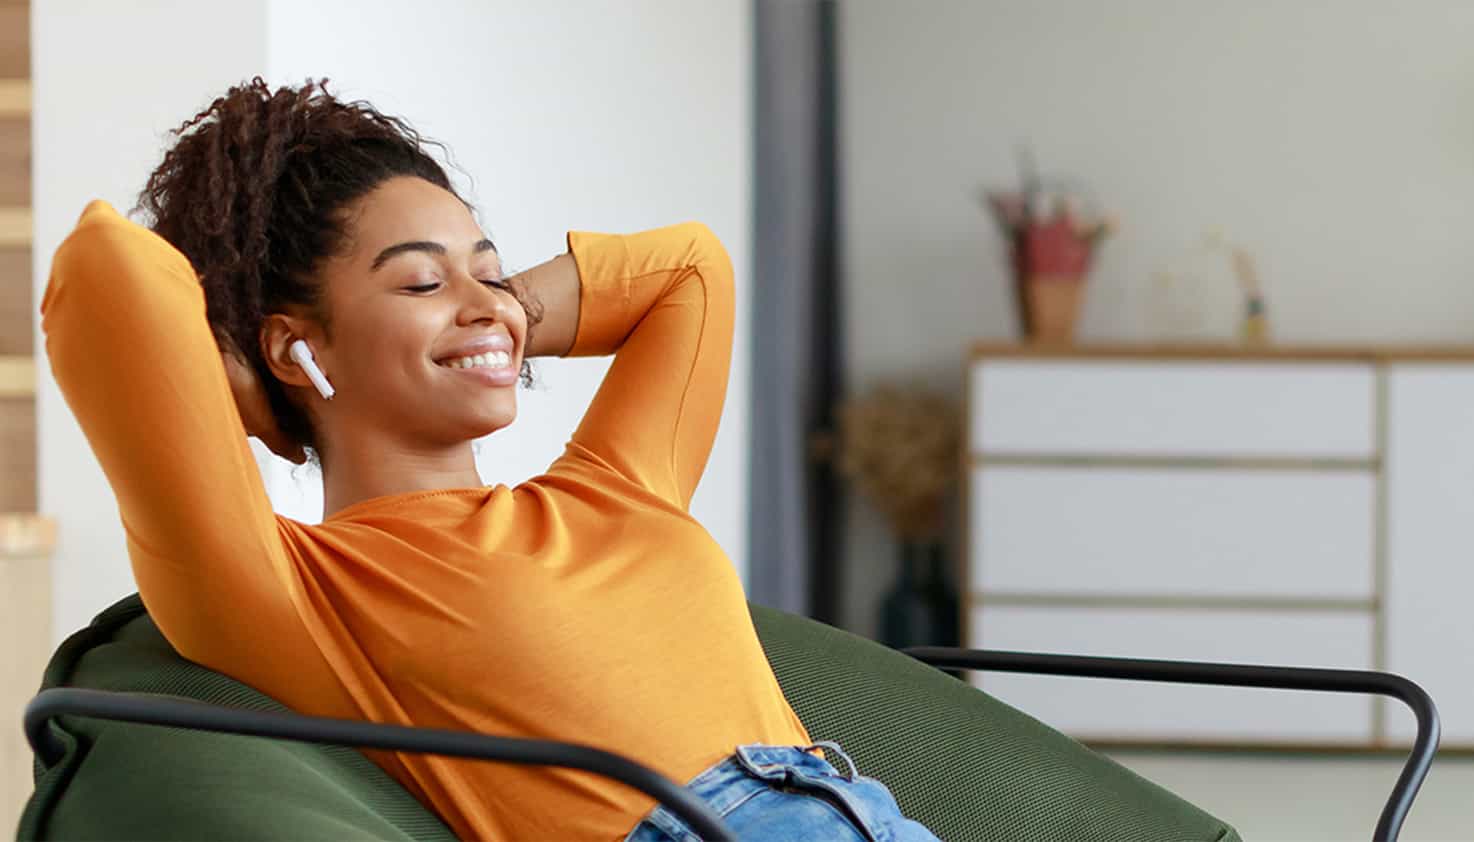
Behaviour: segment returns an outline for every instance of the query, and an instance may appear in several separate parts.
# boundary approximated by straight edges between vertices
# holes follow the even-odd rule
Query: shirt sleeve
[[[257,648],[242,629],[221,621],[246,607],[265,628],[291,610],[290,562],[232,395],[218,348],[207,320],[203,290],[186,257],[159,236],[121,216],[105,202],[93,201],[55,254],[41,308],[46,350],[55,379],[88,440],[116,496],[136,580],[145,604],[171,642],[186,656],[201,662],[217,661],[223,646]]]
[[[686,509],[707,464],[722,412],[730,368],[734,315],[733,267],[723,245],[704,224],[687,223],[629,235],[570,232],[567,242],[578,269],[581,290],[579,324],[571,356],[614,355],[614,361],[568,446],[572,454],[593,460]]]

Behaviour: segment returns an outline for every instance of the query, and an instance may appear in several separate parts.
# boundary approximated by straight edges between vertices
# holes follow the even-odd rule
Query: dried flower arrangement
[[[836,433],[824,444],[834,458],[839,474],[852,482],[886,517],[902,541],[929,541],[937,539],[942,531],[945,496],[958,475],[960,450],[960,412],[954,402],[939,394],[884,383],[863,395],[840,403]]]
[[[1011,266],[1022,330],[1029,339],[1055,342],[1072,340],[1085,280],[1100,244],[1119,227],[1116,218],[1086,198],[1088,191],[1071,183],[1048,183],[1039,177],[1027,150],[1021,150],[1022,189],[1015,191],[982,191],[982,202],[989,208],[1009,245]]]

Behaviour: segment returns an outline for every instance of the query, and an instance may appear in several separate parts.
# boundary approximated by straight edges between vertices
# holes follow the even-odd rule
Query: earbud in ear
[[[310,348],[304,340],[298,339],[293,341],[289,347],[289,353],[293,360],[301,366],[324,399],[331,399],[336,392],[316,363]]]

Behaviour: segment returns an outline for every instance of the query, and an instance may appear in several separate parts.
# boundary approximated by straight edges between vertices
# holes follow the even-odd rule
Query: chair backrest
[[[835,739],[852,756],[861,774],[882,780],[894,793],[903,812],[932,829],[942,839],[1035,842],[1073,842],[1084,839],[1159,840],[1238,840],[1230,826],[1107,758],[959,680],[889,648],[812,620],[758,606],[751,606],[755,626],[785,695],[815,739]]]
[[[68,749],[60,763],[38,771],[36,789],[22,814],[18,839],[196,840],[201,838],[292,839],[455,840],[449,828],[376,765],[354,749],[69,717],[62,718],[60,734]],[[181,658],[164,639],[135,594],[116,604],[62,644],[46,669],[42,687],[68,686],[177,695],[212,703],[261,710],[286,710],[280,704],[249,687]]]
[[[1233,829],[1148,781],[964,683],[888,648],[804,618],[752,605],[755,625],[784,692],[815,739],[837,739],[855,759],[862,773],[880,779],[894,791],[903,810],[947,839],[1058,841],[1097,838],[1144,840],[1237,840]],[[68,749],[60,763],[38,771],[36,790],[22,815],[18,839],[348,838],[384,840],[452,840],[451,831],[377,766],[354,749],[64,717],[58,729]],[[113,606],[57,649],[42,685],[171,694],[217,704],[266,710],[285,710],[279,703],[240,683],[181,658],[164,639],[135,594]]]

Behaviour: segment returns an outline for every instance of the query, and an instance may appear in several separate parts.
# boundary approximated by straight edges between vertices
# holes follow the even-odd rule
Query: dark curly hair
[[[348,206],[388,179],[399,176],[419,177],[449,191],[475,212],[453,188],[442,166],[425,151],[430,146],[447,153],[444,144],[424,138],[402,119],[382,114],[365,101],[341,102],[327,90],[328,79],[310,80],[300,87],[281,86],[273,92],[260,76],[230,89],[171,133],[178,139],[146,182],[135,211],[145,213],[149,227],[186,255],[203,284],[208,319],[220,348],[248,362],[262,383],[280,429],[308,449],[319,450],[309,416],[288,399],[286,391],[267,366],[257,335],[265,317],[296,305],[307,310],[331,336],[331,324],[316,277],[320,264],[346,247]],[[529,332],[541,319],[540,307],[516,286],[512,291],[527,314]],[[532,384],[531,366],[524,360],[520,377],[525,387]]]

